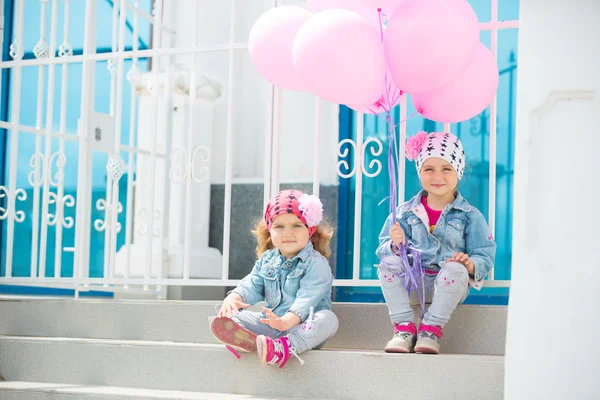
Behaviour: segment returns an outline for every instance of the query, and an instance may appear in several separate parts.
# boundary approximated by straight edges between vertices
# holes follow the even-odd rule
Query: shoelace
[[[432,340],[439,341],[439,337],[436,335],[430,332],[422,331],[423,332],[419,332],[419,337],[427,338]]]
[[[395,336],[397,337],[401,337],[403,339],[408,339],[412,334],[409,332],[404,332],[400,331],[402,332],[396,332]]]
[[[276,353],[271,360],[266,363],[271,364],[269,365],[277,364],[280,358],[277,354],[277,353],[281,354],[281,357],[285,357],[284,351],[284,347],[282,342],[278,340],[274,340],[273,342],[274,348],[274,352]]]
[[[277,353],[281,354],[281,357],[285,357],[284,350],[285,350],[283,344],[280,340],[275,340],[273,341],[274,347],[274,351]],[[289,353],[300,361],[301,366],[305,364],[305,363],[299,356],[296,351],[295,347],[289,347],[288,352],[289,350]],[[269,361],[266,362],[271,365],[277,364],[282,360],[276,355],[274,355],[272,359]]]
[[[291,355],[292,355],[299,360],[301,366],[305,364],[305,363],[299,356],[296,351],[295,347],[290,347],[289,350]]]

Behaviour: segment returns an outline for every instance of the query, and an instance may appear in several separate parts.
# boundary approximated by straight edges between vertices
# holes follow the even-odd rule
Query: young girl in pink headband
[[[297,190],[286,190],[277,194],[266,207],[263,219],[258,223],[254,232],[258,242],[257,251],[258,258],[253,269],[225,299],[216,318],[211,321],[210,330],[229,350],[239,357],[237,351],[250,352],[257,351],[259,359],[263,365],[277,365],[282,368],[292,355],[298,358],[298,353],[320,347],[335,334],[338,328],[338,319],[331,310],[331,292],[333,277],[328,261],[332,231],[322,220],[322,202],[316,197]],[[243,310],[262,300],[266,302],[262,313]]]

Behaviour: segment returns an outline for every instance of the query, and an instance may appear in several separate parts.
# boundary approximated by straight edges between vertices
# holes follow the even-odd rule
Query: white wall
[[[596,0],[521,0],[519,55],[517,131],[515,170],[513,266],[508,322],[505,399],[600,399],[600,385],[597,377],[600,355],[598,344],[600,325],[600,258],[598,254],[600,238],[600,215],[597,209],[600,192],[598,173],[600,142],[600,48],[596,43],[600,35],[600,25],[596,24],[600,13],[600,2]]]
[[[262,182],[264,174],[265,134],[267,126],[267,95],[270,85],[256,72],[250,60],[246,49],[235,54],[234,99],[234,119],[233,174],[234,181]],[[282,98],[282,119],[281,160],[281,180],[289,182],[312,182],[315,115],[315,97],[309,93],[284,91]],[[197,28],[197,46],[229,43],[231,0],[200,0],[196,2],[181,0],[171,3],[165,14],[167,21],[178,28],[177,46],[189,47],[194,45],[194,33]],[[229,52],[216,52],[198,55],[198,71],[219,80],[224,85],[224,92],[216,107],[214,126],[212,173],[212,182],[224,182],[225,170],[225,142],[227,124],[228,78]],[[322,183],[337,183],[335,168],[337,158],[335,150],[338,142],[338,106],[322,101],[320,174]],[[235,42],[246,43],[252,26],[259,16],[268,9],[262,0],[237,0],[236,5],[237,12]],[[188,56],[183,56],[177,62],[187,63],[192,59]],[[284,4],[304,5],[303,1],[288,1]]]

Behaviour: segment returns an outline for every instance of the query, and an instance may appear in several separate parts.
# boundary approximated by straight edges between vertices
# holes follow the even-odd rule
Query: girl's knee
[[[378,272],[378,277],[383,287],[384,286],[390,286],[398,284],[402,283],[401,282],[400,277],[398,273],[394,273],[389,271],[385,269],[379,269]]]
[[[464,288],[468,286],[468,273],[466,268],[463,264],[456,262],[448,262],[440,271],[436,282],[438,287],[447,288]]]
[[[332,327],[333,334],[334,333],[338,330],[339,324],[339,320],[338,318],[333,311],[329,310],[324,310],[323,313],[327,321],[328,322],[326,323]]]
[[[336,315],[330,310],[322,310],[314,314],[314,319],[311,321],[307,320],[302,324],[302,328],[309,333],[316,334],[317,331],[322,332],[326,332],[328,338],[334,335],[337,331],[339,327],[339,321]]]
[[[447,262],[440,272],[440,275],[445,274],[446,276],[461,277],[466,277],[468,280],[468,275],[467,268],[463,264],[458,262],[453,261],[451,262]]]
[[[319,318],[330,319],[336,319],[337,321],[337,317],[335,313],[331,310],[323,310],[316,312],[314,315],[315,319]]]
[[[339,323],[338,318],[334,312],[330,310],[323,310],[316,312],[314,315],[314,320],[319,322],[321,324],[327,324],[336,325],[336,327]]]

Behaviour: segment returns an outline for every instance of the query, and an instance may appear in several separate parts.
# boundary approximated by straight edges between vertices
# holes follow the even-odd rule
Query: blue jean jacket
[[[445,265],[445,261],[457,252],[465,252],[475,264],[475,276],[470,280],[471,286],[480,289],[484,278],[494,266],[496,244],[483,215],[478,209],[472,206],[457,192],[454,202],[445,207],[432,233],[430,233],[430,226],[426,210],[420,200],[426,193],[423,189],[414,197],[397,208],[397,220],[404,232],[407,240],[410,244],[421,252],[423,266],[430,269],[438,269]],[[380,259],[394,254],[391,248],[391,239],[388,233],[393,225],[390,214],[381,231],[379,238],[379,246],[376,252]]]
[[[331,297],[333,278],[330,266],[326,258],[313,248],[311,241],[295,256],[286,261],[277,249],[268,250],[257,260],[251,273],[241,280],[237,287],[230,292],[239,294],[244,302],[251,305],[263,300],[266,300],[266,307],[272,309],[275,314],[281,317],[288,312],[292,312],[298,315],[304,323],[310,313],[310,308],[314,307],[314,313],[322,310],[331,310]]]

